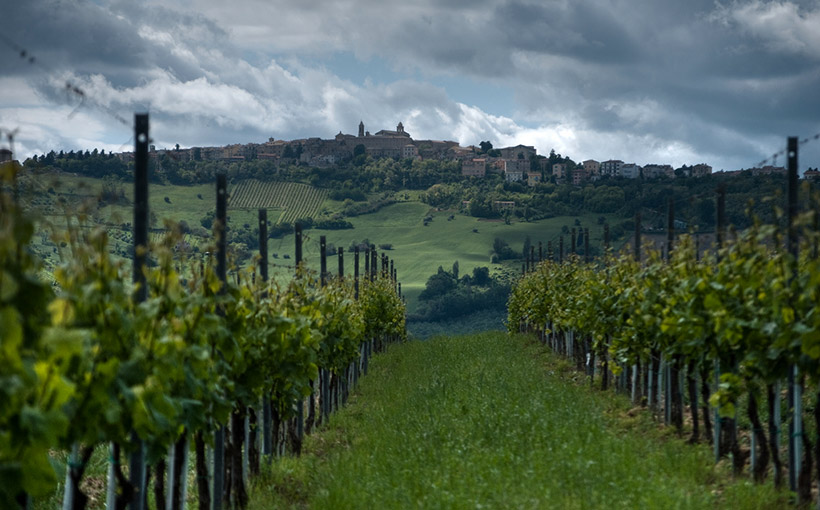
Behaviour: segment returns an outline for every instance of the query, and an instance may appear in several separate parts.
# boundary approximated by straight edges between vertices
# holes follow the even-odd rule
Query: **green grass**
[[[308,267],[319,269],[319,236],[326,235],[329,243],[346,248],[354,241],[360,241],[366,238],[377,245],[392,244],[394,249],[386,253],[394,260],[410,311],[415,310],[418,296],[430,275],[440,266],[450,270],[455,261],[459,262],[461,274],[467,274],[476,266],[489,266],[494,272],[511,269],[517,273],[521,268],[490,263],[490,255],[494,239],[498,236],[508,242],[513,249],[521,251],[525,237],[529,235],[535,246],[541,241],[546,252],[546,241],[552,240],[557,253],[557,240],[563,226],[574,227],[576,217],[560,217],[527,223],[514,221],[508,225],[501,220],[491,221],[480,220],[451,210],[437,211],[420,202],[418,191],[402,191],[395,194],[399,202],[381,209],[375,213],[349,218],[355,229],[345,230],[307,230],[304,254]],[[215,185],[180,186],[152,184],[149,191],[150,210],[156,217],[155,227],[161,227],[164,219],[186,222],[195,232],[201,230],[200,219],[215,209]],[[38,176],[36,182],[41,189],[34,198],[40,211],[48,209],[48,205],[61,196],[74,205],[85,199],[94,203],[102,188],[103,180],[62,174]],[[93,210],[99,221],[121,225],[133,221],[133,187],[131,183],[121,183],[127,202]],[[269,242],[272,263],[290,267],[294,253],[294,238],[290,235]],[[229,226],[256,225],[257,210],[228,208]],[[593,246],[601,246],[602,228],[596,223],[600,215],[588,214],[576,218],[591,231]],[[114,247],[122,253],[130,252],[130,239],[125,236],[121,242],[115,238]],[[269,212],[269,220],[274,223],[288,213],[279,208]],[[288,279],[292,270],[273,266],[271,273],[279,272],[280,279]],[[326,199],[319,208],[333,210],[341,204]],[[352,273],[352,254],[348,254],[346,261],[348,272]],[[329,261],[329,268],[334,274],[337,266],[335,261]],[[424,217],[433,216],[433,221],[424,227]],[[50,218],[59,224],[64,220],[56,214]],[[50,187],[56,191],[53,195],[45,191]],[[569,236],[565,236],[565,245],[569,245]]]
[[[414,339],[427,339],[434,336],[445,335],[459,335],[489,331],[506,331],[505,322],[507,318],[507,310],[485,309],[470,314],[445,321],[428,322],[424,321],[408,321],[407,326],[409,336]]]
[[[363,380],[350,405],[332,419],[329,428],[308,438],[304,457],[277,460],[253,486],[251,509],[286,508],[616,508],[773,508],[786,506],[786,496],[776,494],[770,486],[756,486],[742,479],[732,482],[728,473],[712,464],[708,446],[692,447],[663,433],[642,413],[627,413],[627,401],[608,393],[600,393],[576,382],[564,364],[553,359],[529,339],[486,332],[479,335],[443,338],[400,345],[374,360],[372,373]]]
[[[522,250],[525,236],[529,235],[537,250],[537,241],[542,241],[546,257],[547,241],[554,240],[554,249],[557,253],[557,240],[563,226],[573,227],[575,217],[562,217],[530,222],[513,222],[508,225],[501,221],[485,221],[449,210],[437,211],[420,202],[408,201],[386,206],[376,213],[349,218],[355,229],[343,230],[311,230],[306,232],[307,238],[304,250],[306,264],[317,270],[319,265],[319,237],[326,234],[328,242],[346,249],[353,242],[368,239],[375,244],[393,244],[393,249],[385,252],[394,260],[404,295],[408,298],[410,308],[414,310],[418,294],[423,290],[428,278],[441,266],[449,270],[457,260],[461,274],[466,274],[479,266],[487,266],[497,272],[508,266],[490,263],[490,257],[494,239],[498,237],[508,242],[513,249]],[[602,228],[597,225],[598,215],[591,214],[578,217],[582,225],[590,229],[592,246],[602,244]],[[270,241],[269,253],[294,255],[293,235]],[[346,259],[348,271],[352,273],[352,254],[347,254]],[[433,221],[424,227],[424,217],[433,215]],[[329,263],[329,268],[335,273],[336,263]],[[565,236],[565,244],[569,245],[569,236]]]

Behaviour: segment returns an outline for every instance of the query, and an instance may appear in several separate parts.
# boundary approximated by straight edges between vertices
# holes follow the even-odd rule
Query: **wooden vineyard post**
[[[608,353],[609,337],[607,334],[605,348],[601,354],[601,378],[602,376],[601,387],[602,390],[607,390],[609,382],[609,370]],[[610,251],[610,232],[608,223],[604,223],[604,259],[607,266],[609,262],[608,258]],[[609,279],[609,272],[607,268],[606,274]]]
[[[364,257],[365,261],[364,274],[366,279],[370,279],[370,249],[368,246],[365,250]]]
[[[269,278],[268,269],[269,264],[268,251],[267,218],[267,213],[266,209],[258,209],[259,231],[260,269],[260,275],[264,288],[267,288],[268,278]],[[266,456],[271,456],[272,452],[272,397],[269,392],[265,392],[262,399],[263,423],[262,432],[263,430],[262,453]],[[263,296],[266,297],[266,290]]]
[[[589,249],[589,229],[585,227],[584,232],[584,245],[585,263],[589,263],[591,259]]]
[[[678,408],[678,389],[677,385],[678,379],[678,357],[673,356],[666,364],[661,363],[661,368],[659,372],[664,371],[666,383],[663,387],[664,391],[664,419],[666,426],[673,422],[680,433],[682,425],[682,408]],[[666,258],[668,264],[671,260],[671,253],[673,248],[674,230],[674,199],[670,196],[668,200],[667,221],[667,235]]]
[[[549,261],[553,261],[553,256],[552,241],[548,241],[547,246],[547,258]]]
[[[269,261],[268,254],[267,221],[267,213],[266,209],[258,209],[259,231],[259,240],[260,262],[260,275],[263,283],[267,283],[269,275],[268,271]]]
[[[358,245],[354,247],[354,298],[357,302],[359,299],[359,279],[360,257],[360,251]],[[364,361],[364,343],[360,343],[359,348],[359,360],[355,363],[354,374],[354,384],[357,384],[363,361]]]
[[[353,383],[351,380],[354,376],[354,363],[350,363],[344,371],[344,377],[341,381],[341,390],[343,403],[346,404],[349,390],[349,385]],[[338,279],[341,283],[345,278],[344,255],[344,249],[340,246],[337,250],[338,260]]]
[[[297,456],[301,455],[302,440],[304,435],[304,407],[301,395],[297,400],[296,435],[294,449]],[[297,276],[299,278],[302,264],[303,252],[302,226],[301,223],[296,223],[294,227],[295,235],[295,259]]]
[[[667,261],[671,260],[671,253],[673,249],[675,234],[674,220],[675,216],[674,204],[674,200],[671,196],[668,201],[667,235]]]
[[[634,252],[633,250],[634,260],[640,264],[641,258],[641,213],[637,212],[635,216]],[[638,395],[638,378],[639,380],[638,363],[632,365],[632,376],[631,401],[633,405],[637,403]]]
[[[716,227],[716,238],[718,257],[720,257],[720,252],[723,247],[725,232],[725,186],[721,185],[717,188]],[[714,410],[714,454],[716,463],[720,461],[721,453],[721,447],[720,442],[722,425],[718,407]],[[720,383],[720,360],[715,358],[714,375],[714,390],[717,391]]]
[[[327,251],[326,236],[322,235],[320,238],[320,283],[321,287],[325,287],[327,280]]]
[[[359,248],[357,245],[354,249],[354,297],[357,301],[359,298],[359,281],[360,253]]]
[[[319,385],[320,419],[322,424],[326,424],[330,411],[329,384],[330,374],[326,367],[319,366]],[[320,285],[323,289],[327,283],[327,249],[326,236],[322,235],[320,238]],[[314,419],[314,396],[312,391],[309,402],[308,431],[309,431]]]
[[[226,177],[225,173],[218,173],[217,177],[216,194],[217,199],[215,229],[217,249],[217,276],[221,284],[220,294],[225,291],[227,272],[227,227],[226,218],[227,188]],[[225,460],[225,440],[226,428],[223,424],[214,432],[213,467],[213,481],[212,510],[220,510],[222,506],[224,490]]]
[[[564,243],[563,236],[559,236],[559,253],[558,262],[559,264],[563,263],[564,249]]]
[[[541,262],[543,261],[543,250],[542,243],[543,242],[539,241],[538,246],[538,261]]]
[[[799,491],[799,482],[802,457],[801,453],[802,427],[802,378],[796,364],[790,364],[788,371],[788,404],[790,417],[789,424],[789,483],[791,491]],[[787,235],[788,251],[791,258],[790,263],[792,267],[792,278],[795,277],[798,265],[799,247],[797,228],[795,224],[798,212],[798,137],[789,137],[787,143],[788,178],[787,207],[788,228]]]
[[[133,280],[136,290],[134,298],[137,303],[145,301],[148,295],[145,270],[148,257],[148,229],[149,215],[148,158],[149,130],[149,114],[136,114],[135,119],[135,170],[134,231],[134,249]],[[144,445],[135,432],[131,432],[132,443],[137,444],[137,450],[131,454],[129,466],[130,470],[130,481],[134,489],[133,497],[130,503],[130,510],[144,510],[145,474]]]

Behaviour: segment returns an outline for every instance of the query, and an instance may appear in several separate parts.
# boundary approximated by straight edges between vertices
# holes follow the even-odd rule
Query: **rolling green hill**
[[[449,270],[457,260],[463,275],[478,266],[488,266],[494,272],[520,272],[520,262],[491,263],[491,251],[495,237],[503,239],[516,251],[522,250],[525,237],[529,236],[535,246],[542,240],[545,253],[547,240],[555,240],[555,251],[562,227],[573,228],[577,217],[559,217],[531,222],[476,219],[454,210],[437,210],[419,201],[417,192],[397,193],[399,202],[382,208],[376,212],[348,218],[355,228],[342,230],[307,230],[304,250],[305,260],[309,267],[319,270],[319,237],[326,234],[328,243],[347,249],[353,243],[366,239],[377,246],[389,244],[393,248],[385,252],[394,260],[411,312],[428,277],[441,266]],[[90,219],[87,225],[102,224],[109,228],[113,252],[126,256],[130,253],[130,224],[133,213],[130,205],[133,193],[130,183],[76,176],[59,172],[28,176],[24,181],[23,192],[32,208],[58,227],[65,224],[65,209],[79,211],[83,203]],[[152,226],[161,228],[165,219],[187,222],[192,232],[186,239],[193,247],[209,243],[209,232],[200,225],[200,220],[212,214],[215,202],[215,190],[213,185],[184,186],[152,184],[150,188],[150,208],[154,220]],[[268,240],[272,266],[271,273],[286,279],[290,273],[290,267],[294,251],[294,235]],[[247,208],[229,208],[229,230],[256,225],[257,210]],[[600,245],[602,233],[598,224],[599,214],[577,216],[580,226],[590,228],[592,246]],[[39,249],[45,258],[56,256],[46,237],[41,235]],[[337,210],[340,204],[326,198],[320,205],[312,204],[312,210]],[[326,196],[326,191],[299,184],[300,190],[307,189],[312,200]],[[345,256],[347,272],[352,273],[353,255]],[[248,183],[233,183],[234,189],[248,190]],[[337,263],[333,259],[327,264],[332,273],[336,273]],[[121,200],[100,198],[105,191]],[[273,212],[268,216],[273,224],[280,214]],[[568,252],[569,236],[564,236]],[[425,224],[427,216],[433,219]]]
[[[403,292],[407,296],[411,310],[428,277],[441,266],[449,270],[456,260],[463,275],[478,266],[488,266],[494,271],[510,270],[520,271],[519,264],[491,264],[491,253],[494,239],[499,236],[517,250],[522,249],[525,237],[529,235],[535,246],[541,240],[545,252],[547,240],[555,240],[555,251],[562,226],[574,227],[575,217],[552,218],[529,223],[480,220],[451,210],[436,211],[421,202],[407,201],[384,207],[376,213],[350,218],[355,229],[329,231],[316,229],[307,232],[308,241],[305,247],[306,262],[312,267],[318,267],[319,251],[319,236],[326,235],[328,242],[347,250],[351,243],[367,239],[375,245],[391,244],[393,249],[386,252],[395,262]],[[269,250],[281,257],[285,254],[292,256],[294,243],[293,236],[289,235],[279,239],[271,240]],[[600,244],[602,233],[597,221],[598,215],[579,216],[581,225],[590,228],[591,244]],[[423,219],[430,215],[434,219],[425,226]],[[345,256],[347,267],[352,263],[351,256]],[[329,267],[335,272],[336,265],[329,262]],[[569,245],[569,237],[565,235],[565,242]]]

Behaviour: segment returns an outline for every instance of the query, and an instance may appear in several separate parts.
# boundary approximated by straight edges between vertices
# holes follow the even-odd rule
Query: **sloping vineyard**
[[[736,473],[742,472],[748,457],[752,476],[759,483],[772,475],[775,486],[782,487],[787,474],[803,503],[811,498],[812,481],[817,479],[818,433],[820,429],[820,259],[818,255],[818,231],[811,226],[813,213],[803,219],[799,258],[780,248],[783,237],[776,226],[756,226],[740,233],[715,253],[702,255],[688,235],[678,240],[666,261],[655,251],[641,264],[630,256],[612,257],[596,264],[585,264],[573,256],[563,262],[544,261],[516,284],[509,303],[509,329],[525,329],[537,332],[542,341],[600,382],[604,390],[611,383],[658,412],[662,399],[669,422],[682,434],[684,426],[685,403],[689,403],[690,441],[711,440],[718,455],[731,456]],[[796,439],[789,449],[791,460],[784,459],[780,449],[791,437]],[[779,388],[788,388],[791,402],[783,402]],[[789,429],[780,420],[781,407]],[[714,408],[719,413],[714,423],[711,416]],[[746,430],[737,430],[742,417]],[[813,432],[803,425],[814,421]],[[814,409],[814,417],[801,409]]]
[[[130,285],[131,265],[111,255],[109,234],[105,227],[85,228],[81,219],[67,222],[67,230],[58,233],[63,263],[54,271],[56,286],[37,278],[43,262],[28,249],[34,232],[34,218],[25,212],[13,194],[16,165],[0,165],[0,422],[0,508],[25,508],[54,493],[58,486],[53,456],[56,450],[72,452],[67,468],[64,508],[84,509],[89,499],[80,488],[94,450],[111,449],[107,499],[109,508],[122,508],[148,492],[147,480],[154,476],[156,500],[166,500],[168,509],[183,508],[189,443],[195,444],[198,504],[209,509],[211,497],[232,507],[245,507],[246,462],[252,474],[259,469],[259,439],[267,446],[265,454],[284,447],[285,424],[291,421],[292,447],[299,452],[303,407],[312,409],[314,383],[323,371],[339,396],[355,378],[373,346],[404,338],[404,308],[393,279],[373,273],[356,288],[351,280],[336,279],[320,286],[304,268],[282,288],[257,277],[256,269],[232,271],[231,278],[219,278],[219,257],[187,259],[180,248],[183,238],[179,228],[150,242],[151,263],[141,274],[145,285]],[[260,413],[272,417],[278,428],[257,426]],[[214,438],[211,469],[206,462],[208,438]],[[132,458],[128,479],[122,469],[126,454]]]
[[[318,213],[322,203],[327,197],[328,191],[302,183],[270,181],[266,182],[253,179],[247,179],[239,182],[231,191],[229,207],[235,209],[256,209],[260,208],[273,209],[280,209],[284,211],[278,222],[292,223],[295,219],[315,217]]]

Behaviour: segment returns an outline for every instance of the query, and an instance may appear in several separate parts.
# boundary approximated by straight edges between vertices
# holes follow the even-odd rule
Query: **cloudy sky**
[[[0,0],[3,30],[0,34],[0,146],[8,147],[7,132],[15,132],[14,149],[18,157],[60,149],[132,150],[132,113],[147,110],[151,115],[151,135],[158,147],[220,145],[315,136],[329,138],[341,131],[354,134],[361,119],[368,130],[393,129],[400,120],[415,139],[448,139],[467,145],[490,139],[496,147],[519,144],[534,145],[544,155],[552,149],[576,159],[619,159],[635,163],[711,164],[715,170],[747,168],[783,149],[787,135],[810,137],[820,132],[820,0],[509,0],[141,0]],[[800,168],[820,165],[820,139],[802,146]]]

